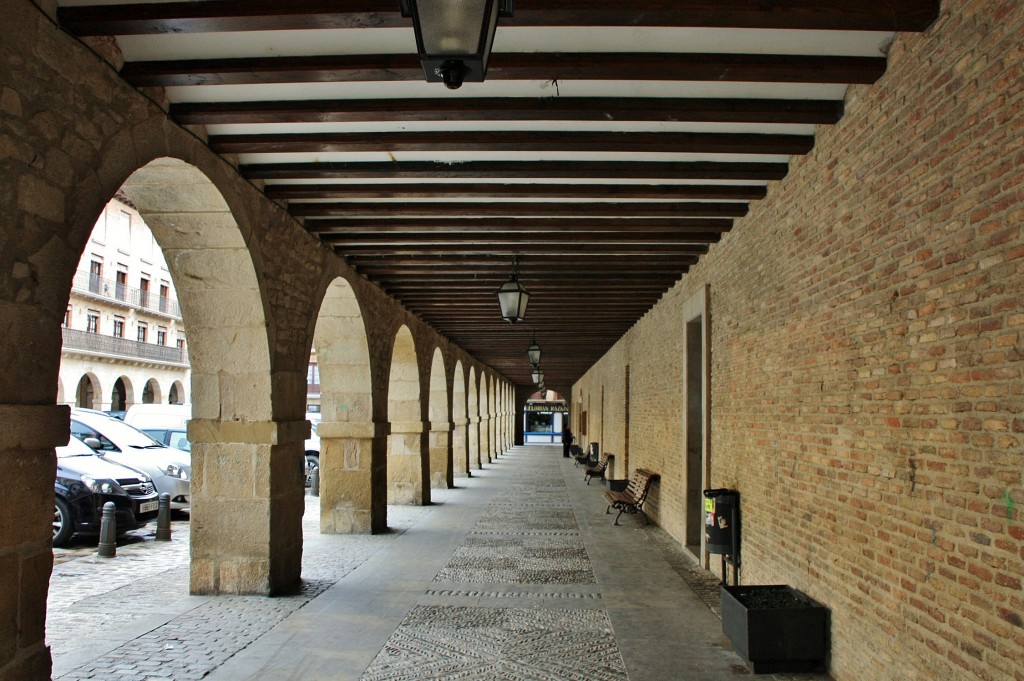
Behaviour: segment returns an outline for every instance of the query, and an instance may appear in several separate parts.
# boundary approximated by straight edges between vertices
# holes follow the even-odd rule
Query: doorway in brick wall
[[[684,507],[685,545],[706,568],[707,558],[703,545],[703,490],[708,487],[710,475],[710,341],[708,309],[709,289],[704,287],[684,304],[683,327],[683,377],[684,395],[683,424],[684,444],[682,469],[683,473]]]

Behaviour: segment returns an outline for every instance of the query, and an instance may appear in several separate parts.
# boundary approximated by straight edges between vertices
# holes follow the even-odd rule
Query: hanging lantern
[[[465,82],[483,82],[486,75],[487,67],[499,16],[512,17],[512,0],[399,0],[402,15],[412,18],[419,57],[428,82],[442,82],[450,89],[457,89]]]
[[[501,312],[501,317],[510,323],[515,323],[524,319],[530,294],[518,280],[518,256],[514,256],[512,272],[509,280],[503,284],[496,292]]]
[[[539,366],[541,357],[541,350],[535,339],[535,333],[534,338],[527,349],[527,356],[530,364],[535,367]]]
[[[543,384],[544,378],[544,373],[538,366],[532,373],[532,379],[534,383],[539,385]]]

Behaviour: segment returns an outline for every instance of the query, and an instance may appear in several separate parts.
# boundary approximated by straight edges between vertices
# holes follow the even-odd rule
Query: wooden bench
[[[575,466],[578,466],[582,463],[586,463],[589,459],[590,454],[579,446],[574,444],[570,448],[570,452],[575,460]]]
[[[609,459],[614,458],[614,454],[605,453],[601,455],[600,459],[597,464],[585,468],[585,480],[588,485],[592,478],[598,478],[603,480],[605,477],[606,470],[610,462]]]
[[[652,482],[661,476],[647,469],[639,468],[634,473],[628,485],[624,491],[605,491],[604,495],[608,503],[606,514],[614,508],[619,511],[614,524],[619,525],[619,519],[623,513],[633,514],[640,513],[644,519],[644,525],[648,524],[648,520],[643,510],[643,506],[647,497]]]

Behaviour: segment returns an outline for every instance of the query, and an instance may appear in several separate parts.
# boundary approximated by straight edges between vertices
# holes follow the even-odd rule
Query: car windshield
[[[163,445],[144,433],[118,420],[111,418],[103,418],[101,423],[97,422],[94,426],[76,420],[72,420],[72,434],[83,440],[88,437],[94,437],[99,440],[104,451],[119,451],[123,448],[141,449],[152,448],[163,448]]]
[[[72,436],[69,440],[68,444],[64,446],[58,446],[56,449],[58,459],[87,456],[95,456],[96,452],[83,442],[76,437]]]

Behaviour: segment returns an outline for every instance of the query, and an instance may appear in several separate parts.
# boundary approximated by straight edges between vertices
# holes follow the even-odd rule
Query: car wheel
[[[306,461],[305,474],[305,487],[311,487],[313,471],[319,469],[319,456],[312,454],[306,454],[305,457]]]
[[[53,546],[58,547],[66,545],[69,541],[74,533],[74,520],[72,512],[69,506],[64,500],[59,497],[55,497],[55,508],[53,520]]]

